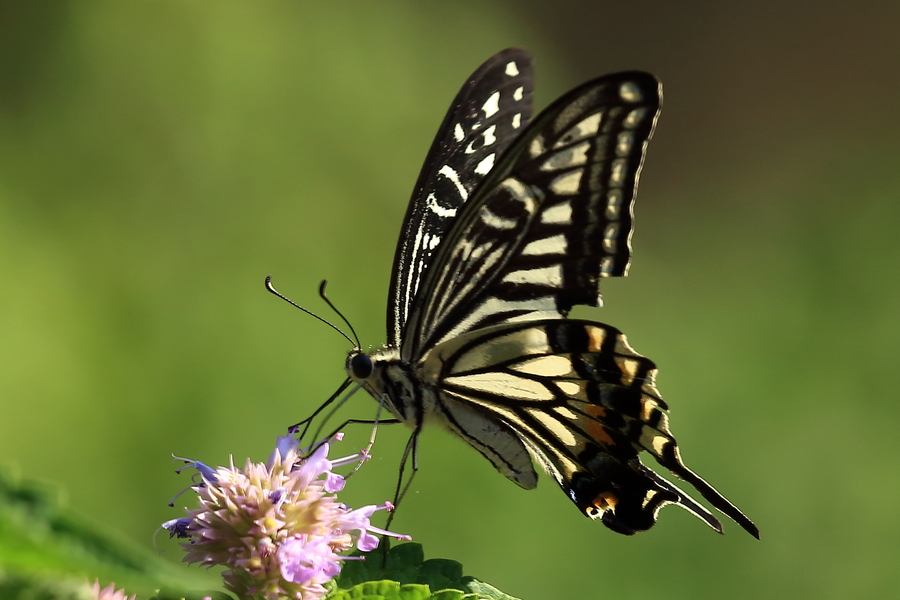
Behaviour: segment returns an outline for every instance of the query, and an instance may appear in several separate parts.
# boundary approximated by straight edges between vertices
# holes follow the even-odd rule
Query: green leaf
[[[420,543],[406,543],[390,547],[386,542],[378,549],[368,554],[354,553],[355,556],[363,556],[365,561],[347,561],[337,579],[337,585],[340,590],[356,590],[363,582],[381,579],[391,580],[399,586],[410,584],[421,584],[432,590],[440,590],[427,597],[445,600],[474,599],[501,600],[517,600],[493,587],[470,576],[463,576],[463,567],[459,562],[446,559],[434,559],[424,560],[424,552]],[[336,592],[333,598],[344,598]]]
[[[463,576],[463,572],[462,565],[456,561],[445,559],[432,559],[423,562],[419,569],[419,573],[417,581],[421,583],[427,583],[431,588],[440,590],[452,587],[457,588]]]
[[[76,579],[41,577],[31,574],[0,571],[0,597],[4,600],[91,600],[92,596],[84,582]]]
[[[384,580],[380,581],[372,581],[359,584],[347,590],[341,590],[327,597],[330,600],[425,600],[433,597],[428,587],[423,585],[413,584],[402,585],[395,581]]]
[[[388,550],[388,555],[386,563],[386,570],[399,569],[411,567],[418,567],[424,563],[424,552],[421,544],[411,543],[400,544],[391,548],[389,542],[385,542],[384,548]]]
[[[433,600],[462,600],[467,597],[461,591],[453,589],[446,589],[437,592],[429,597]],[[471,600],[475,600],[474,598]]]
[[[99,525],[91,523],[63,506],[59,488],[48,483],[22,479],[11,468],[0,468],[0,599],[58,600],[82,597],[85,582],[99,580],[103,587],[112,582],[128,593],[148,597],[161,587],[176,589],[193,589],[219,586],[219,579],[212,573],[173,565]],[[176,592],[171,598],[180,597]]]
[[[465,577],[463,586],[466,592],[470,592],[464,597],[469,598],[470,594],[474,597],[480,600],[519,600],[516,598],[504,593],[496,588],[484,582],[482,582],[472,577]]]

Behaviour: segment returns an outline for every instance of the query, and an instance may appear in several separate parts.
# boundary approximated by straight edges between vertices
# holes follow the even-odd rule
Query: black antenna
[[[325,290],[327,284],[327,280],[322,280],[319,287],[319,295],[344,322],[349,328],[356,340],[356,348],[361,348],[358,336],[352,325],[348,320],[331,302],[327,297]]]
[[[354,340],[350,338],[347,334],[333,324],[309,310],[297,304],[276,290],[271,283],[272,276],[270,275],[266,277],[265,283],[267,290],[295,307],[319,320],[332,328],[338,332],[351,343],[354,343]],[[325,283],[324,280],[320,286],[320,296],[321,294]],[[357,348],[359,347],[358,339],[355,343]],[[356,335],[351,326],[351,331]],[[343,319],[343,316],[338,313],[341,317]],[[329,306],[332,306],[329,301]]]

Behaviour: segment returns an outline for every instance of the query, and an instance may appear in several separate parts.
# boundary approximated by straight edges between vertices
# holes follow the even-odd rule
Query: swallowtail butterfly
[[[678,504],[721,533],[723,527],[710,511],[640,462],[643,450],[755,537],[759,531],[743,513],[684,464],[668,424],[667,407],[655,385],[656,364],[635,352],[618,329],[601,323],[566,318],[575,305],[599,306],[599,279],[626,275],[630,261],[634,197],[645,153],[660,110],[661,86],[651,74],[628,71],[605,76],[578,86],[531,120],[532,71],[528,52],[512,47],[493,56],[468,79],[451,105],[426,158],[402,226],[391,277],[387,317],[387,346],[368,354],[356,347],[347,358],[347,374],[414,431],[406,451],[415,450],[424,422],[436,420],[483,455],[502,474],[526,490],[536,487],[537,478],[532,459],[545,469],[583,513],[622,535],[650,529],[664,504]]]

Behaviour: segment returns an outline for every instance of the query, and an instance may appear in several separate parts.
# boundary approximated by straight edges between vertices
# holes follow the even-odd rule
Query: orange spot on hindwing
[[[585,429],[592,439],[601,444],[607,447],[615,446],[615,442],[609,435],[601,422],[606,416],[606,410],[598,405],[592,404],[587,404],[584,410],[587,414],[595,418],[587,421]]]
[[[610,509],[614,510],[618,500],[617,496],[609,492],[601,492],[592,500],[591,505],[584,510],[589,517],[594,518],[598,517],[602,512]]]
[[[585,329],[588,336],[588,352],[601,352],[606,335],[606,331],[600,327],[588,325]]]

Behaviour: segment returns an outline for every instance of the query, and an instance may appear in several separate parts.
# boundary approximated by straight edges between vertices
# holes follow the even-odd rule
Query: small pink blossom
[[[90,590],[93,595],[93,600],[135,600],[135,595],[126,596],[124,590],[116,590],[115,585],[111,583],[106,587],[101,589],[98,579],[91,585]]]

